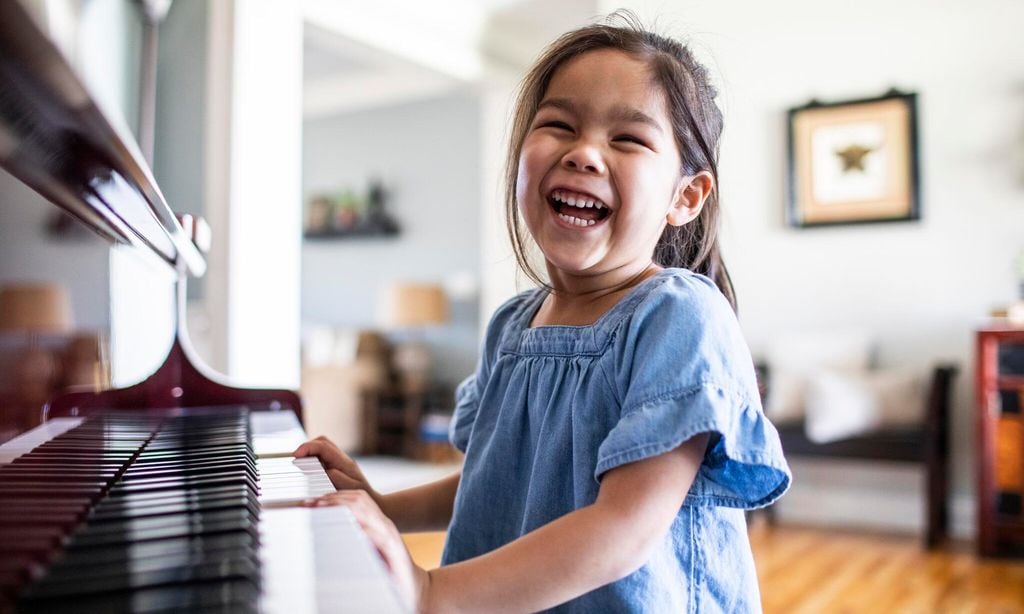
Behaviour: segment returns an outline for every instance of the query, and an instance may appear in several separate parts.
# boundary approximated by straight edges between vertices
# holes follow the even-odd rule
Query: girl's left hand
[[[420,611],[429,578],[428,572],[413,563],[406,547],[395,525],[380,509],[369,494],[362,490],[345,490],[332,493],[304,502],[303,506],[312,507],[339,505],[347,506],[383,560],[400,597],[412,611]]]

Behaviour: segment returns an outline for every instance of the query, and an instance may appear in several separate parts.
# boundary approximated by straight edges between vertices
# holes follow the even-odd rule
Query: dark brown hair
[[[682,162],[681,175],[691,175],[701,171],[710,172],[714,186],[697,218],[681,227],[667,225],[654,250],[653,261],[662,266],[684,268],[710,277],[735,309],[736,299],[730,277],[720,254],[718,242],[719,214],[718,155],[723,122],[721,112],[714,100],[717,92],[710,82],[707,70],[696,61],[688,48],[675,40],[647,31],[633,14],[627,11],[617,11],[609,16],[604,23],[586,26],[563,35],[548,46],[521,83],[513,114],[511,135],[506,167],[505,205],[508,232],[519,265],[534,282],[547,286],[528,261],[522,225],[516,201],[518,162],[526,135],[555,72],[566,62],[587,52],[602,49],[618,50],[647,62],[653,78],[664,93],[675,140]]]

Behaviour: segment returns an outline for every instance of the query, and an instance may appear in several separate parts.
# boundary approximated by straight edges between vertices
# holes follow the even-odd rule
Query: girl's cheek
[[[531,189],[540,179],[536,166],[534,157],[528,149],[524,148],[518,160],[517,179],[517,196],[520,201],[527,191]]]

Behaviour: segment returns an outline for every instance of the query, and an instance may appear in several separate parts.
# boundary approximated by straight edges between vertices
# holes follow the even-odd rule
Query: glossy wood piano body
[[[177,280],[175,340],[163,365],[147,380],[121,390],[69,392],[52,399],[44,408],[44,424],[0,446],[0,611],[126,611],[403,612],[380,560],[345,508],[301,508],[297,502],[333,490],[316,459],[291,459],[290,452],[304,440],[301,399],[291,390],[238,389],[202,365],[191,350],[184,321],[186,279],[205,273],[204,226],[195,219],[174,216],[133,140],[106,118],[63,57],[17,0],[0,1],[0,167],[112,243],[131,247],[141,257],[164,264]]]

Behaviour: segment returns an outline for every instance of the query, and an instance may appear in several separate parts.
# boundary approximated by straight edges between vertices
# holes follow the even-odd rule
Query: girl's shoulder
[[[736,317],[728,301],[709,278],[683,269],[665,269],[647,281],[654,281],[641,294],[633,298],[634,303],[613,334],[613,353],[624,383],[649,378],[651,385],[657,387],[669,379],[695,385],[699,382],[713,381],[725,386],[740,381],[746,384],[753,380],[752,361],[749,350]]]
[[[638,289],[643,290],[623,299],[625,320],[630,328],[643,327],[651,320],[661,320],[684,327],[701,327],[721,321],[728,323],[735,322],[735,315],[728,301],[711,279],[703,275],[679,268],[665,268],[644,282]]]

